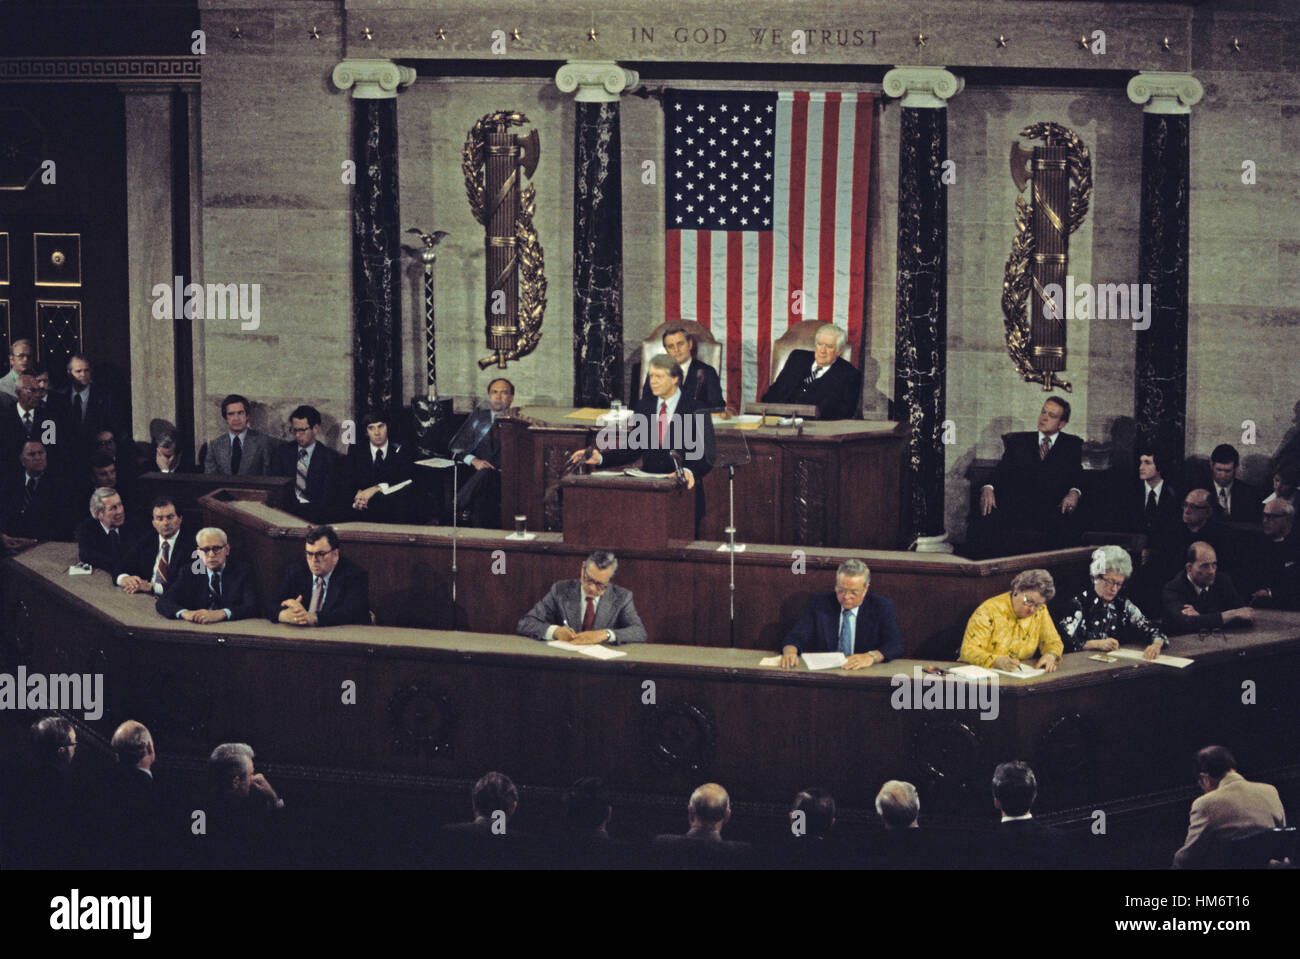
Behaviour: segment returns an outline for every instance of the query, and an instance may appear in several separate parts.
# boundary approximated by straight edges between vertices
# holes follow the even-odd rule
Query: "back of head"
[[[1036,777],[1028,764],[1020,761],[1001,763],[995,770],[992,782],[993,794],[1004,814],[1010,816],[1021,816],[1030,812],[1037,793]]]
[[[50,716],[37,721],[31,728],[32,741],[37,761],[43,766],[61,766],[59,750],[71,743],[73,732],[72,724],[65,718],[58,716]]]
[[[564,794],[565,824],[569,829],[588,830],[598,829],[604,825],[609,815],[611,807],[610,794],[599,777],[583,777],[575,782]]]
[[[920,807],[919,796],[914,785],[904,781],[892,780],[883,784],[875,800],[875,808],[887,829],[905,829],[910,827],[918,820]]]
[[[491,770],[479,779],[472,790],[472,802],[475,813],[479,816],[491,818],[496,811],[503,811],[508,819],[513,814],[518,803],[519,795],[516,786],[507,775]]]
[[[120,725],[113,734],[111,745],[120,765],[127,767],[135,766],[148,754],[152,739],[149,730],[142,724],[133,720],[127,720]]]
[[[726,822],[730,814],[730,800],[726,790],[721,785],[714,783],[706,783],[697,788],[691,795],[688,808],[692,821],[701,825],[719,827]]]
[[[225,743],[216,747],[209,756],[208,765],[209,786],[218,794],[232,793],[231,783],[234,778],[243,775],[254,758],[252,747],[243,743]]]
[[[836,806],[833,796],[827,791],[815,788],[800,791],[795,797],[791,809],[792,813],[798,811],[804,814],[807,829],[806,835],[816,837],[824,837],[829,834],[836,818]]]
[[[1234,756],[1224,746],[1212,745],[1203,748],[1197,752],[1197,772],[1205,774],[1216,780],[1222,779],[1225,774],[1235,769],[1236,763]]]

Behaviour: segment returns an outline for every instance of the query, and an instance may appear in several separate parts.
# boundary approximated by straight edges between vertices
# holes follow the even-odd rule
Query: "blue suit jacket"
[[[888,660],[903,656],[901,633],[891,599],[868,592],[858,610],[855,634],[854,655],[879,650]],[[840,647],[838,638],[841,607],[833,592],[814,595],[786,640],[786,645],[796,645],[801,656],[805,651],[820,652],[835,652]]]

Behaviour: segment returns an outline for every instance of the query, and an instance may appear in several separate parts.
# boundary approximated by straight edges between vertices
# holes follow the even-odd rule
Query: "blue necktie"
[[[839,651],[847,657],[853,655],[854,640],[851,619],[852,614],[848,611],[842,611],[839,638]]]

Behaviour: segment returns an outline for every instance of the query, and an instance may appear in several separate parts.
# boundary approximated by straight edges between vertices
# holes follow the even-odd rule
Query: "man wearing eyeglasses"
[[[321,414],[312,406],[300,405],[290,413],[290,426],[294,442],[277,446],[271,453],[271,475],[294,478],[294,488],[288,504],[289,510],[311,522],[320,523],[328,522],[341,512],[342,460],[338,453],[317,441],[322,421]]]
[[[839,565],[836,575],[834,592],[817,594],[811,598],[801,617],[789,634],[782,652],[781,668],[794,668],[805,650],[816,652],[841,652],[847,657],[842,668],[851,670],[866,668],[901,656],[903,652],[901,635],[892,600],[869,593],[870,572],[865,562],[850,558]]]
[[[580,580],[559,581],[517,624],[516,633],[544,641],[558,640],[581,645],[604,643],[616,644],[646,642],[646,632],[634,605],[632,592],[611,583],[619,561],[613,553],[597,549],[583,562]]]
[[[349,624],[367,625],[370,621],[370,608],[367,572],[355,563],[341,556],[340,542],[335,530],[330,525],[310,528],[306,533],[305,562],[297,561],[285,569],[270,615],[271,621],[298,626],[329,626]]]
[[[159,614],[169,619],[182,619],[198,624],[209,624],[258,616],[259,611],[255,574],[251,567],[239,561],[232,561],[227,535],[220,528],[210,527],[199,531],[196,536],[197,548],[202,564],[186,563],[175,572],[155,606]]]

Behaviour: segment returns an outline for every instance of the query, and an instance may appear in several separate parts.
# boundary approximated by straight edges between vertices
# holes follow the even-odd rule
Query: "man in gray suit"
[[[584,561],[580,580],[557,581],[548,592],[516,625],[518,634],[541,640],[559,640],[582,645],[608,642],[612,644],[646,642],[646,631],[634,607],[632,591],[610,584],[617,567],[617,558],[611,552],[596,550]]]
[[[248,427],[249,405],[247,398],[237,394],[230,394],[223,399],[221,407],[229,431],[209,442],[204,465],[205,474],[256,476],[270,475],[271,452],[275,445],[271,438]]]

